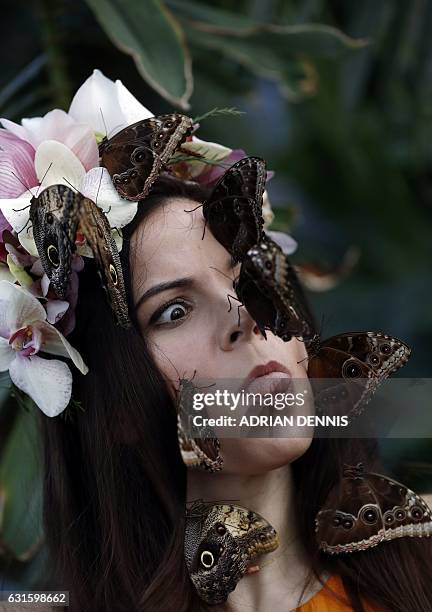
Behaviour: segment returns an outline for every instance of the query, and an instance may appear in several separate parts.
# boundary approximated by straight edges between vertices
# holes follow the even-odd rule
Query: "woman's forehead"
[[[204,220],[200,203],[186,198],[173,198],[168,200],[153,211],[135,233],[132,239],[133,264],[134,268],[146,269],[146,280],[153,278],[171,278],[177,276],[187,268],[189,272],[197,271],[204,265],[208,266],[215,257],[227,256],[225,249],[218,244],[212,236],[208,227],[204,230]]]

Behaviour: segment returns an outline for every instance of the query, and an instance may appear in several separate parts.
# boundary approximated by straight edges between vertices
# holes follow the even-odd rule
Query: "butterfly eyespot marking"
[[[139,151],[134,157],[135,161],[139,163],[141,163],[145,158],[145,152],[143,151]]]
[[[130,182],[130,178],[128,177],[124,177],[121,182],[123,183],[121,184],[128,184]]]
[[[115,268],[111,263],[109,266],[109,271],[111,279],[114,285],[117,285],[118,281],[118,277],[117,272]]]
[[[136,178],[138,174],[139,173],[135,170],[134,170],[130,172],[130,178]]]
[[[417,521],[422,519],[423,517],[424,512],[423,511],[419,506],[413,506],[410,511],[411,517],[415,520]]]
[[[380,347],[380,352],[384,354],[385,355],[389,355],[391,352],[391,346],[388,344],[382,344]]]
[[[406,517],[406,512],[403,510],[398,510],[395,512],[395,516],[398,521],[401,521],[405,519]]]
[[[372,365],[376,365],[380,364],[380,360],[379,356],[375,354],[372,354],[368,356],[368,360]]]
[[[160,132],[157,136],[158,139],[160,140],[164,138],[164,136],[163,132]]]
[[[335,517],[334,519],[333,517],[332,525],[335,527],[339,527],[341,525],[341,521],[340,517]]]
[[[263,542],[267,539],[266,535],[262,533],[259,536],[260,541]]]
[[[345,519],[344,521],[343,519],[342,525],[344,528],[344,529],[348,530],[352,528],[354,523],[352,519]]]
[[[48,212],[45,217],[46,221],[48,224],[52,224],[54,221],[54,217],[52,213],[50,212]]]
[[[120,184],[121,182],[121,181],[120,177],[116,177],[115,176],[114,181],[116,184]]]
[[[49,245],[47,251],[47,255],[50,262],[56,269],[60,264],[58,249],[53,245]]]
[[[342,371],[343,376],[345,376],[349,378],[357,378],[361,377],[362,371],[360,366],[356,363],[351,360],[349,360],[344,363]]]
[[[372,507],[367,507],[365,508],[364,508],[361,514],[361,519],[366,523],[370,525],[377,523],[378,515],[376,508]]]
[[[210,569],[214,564],[215,561],[214,556],[211,552],[206,550],[201,553],[200,559],[201,563],[206,569]]]
[[[168,129],[173,127],[174,123],[170,120],[169,120],[165,122],[165,127],[168,128]]]
[[[220,535],[224,535],[226,532],[226,528],[224,524],[222,523],[216,523],[215,528],[216,532]]]
[[[390,512],[389,512],[385,514],[384,519],[384,523],[387,525],[391,525],[395,522],[395,518],[393,514]]]
[[[218,549],[220,554],[222,554],[224,550],[224,546],[223,545],[219,545],[219,549]]]

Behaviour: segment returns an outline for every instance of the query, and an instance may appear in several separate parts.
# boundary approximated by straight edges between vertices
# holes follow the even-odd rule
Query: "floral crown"
[[[105,267],[107,276],[104,285],[111,287],[110,298],[121,324],[128,326],[127,310],[122,309],[124,290],[118,254],[122,247],[122,228],[134,218],[146,187],[136,183],[136,176],[127,172],[113,175],[110,165],[112,161],[112,137],[106,128],[114,128],[114,137],[121,141],[123,132],[144,120],[159,121],[119,81],[113,82],[96,69],[75,94],[68,112],[54,108],[43,117],[23,119],[20,124],[1,118],[4,129],[0,130],[0,372],[8,371],[13,384],[32,399],[47,416],[58,416],[71,402],[72,374],[68,364],[51,356],[67,357],[83,375],[88,369],[79,353],[65,338],[75,327],[75,309],[78,297],[79,275],[88,256],[103,260],[107,249],[113,258]],[[169,167],[175,175],[205,185],[213,185],[229,166],[246,156],[246,152],[196,138],[192,121],[181,115],[172,115],[165,118],[167,126],[177,120],[186,122],[178,127],[181,134],[181,148],[172,159]],[[273,214],[265,195],[263,213],[266,224],[271,222]],[[120,197],[135,184],[137,197]],[[103,236],[105,248],[100,249],[95,231]],[[56,239],[57,249],[50,242],[53,235]],[[125,134],[132,142],[136,134]],[[143,159],[147,148],[141,146]],[[166,166],[161,156],[161,169]]]

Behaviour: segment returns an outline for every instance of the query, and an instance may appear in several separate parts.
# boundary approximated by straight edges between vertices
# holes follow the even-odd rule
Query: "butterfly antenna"
[[[82,195],[80,191],[67,179],[65,178],[67,177],[62,177],[63,180],[74,190],[78,193]]]
[[[11,172],[12,174],[24,187],[31,195],[33,197],[35,197],[33,193],[30,189],[19,176],[12,171]]]
[[[224,273],[215,267],[213,266],[209,266],[210,269],[213,269],[222,275],[226,278],[229,279],[233,284],[235,280],[228,275]]]
[[[188,210],[184,210],[184,212],[193,212],[198,209],[202,207],[204,205],[202,204],[199,205],[193,209]]]
[[[108,139],[108,132],[106,123],[104,117],[103,112],[101,107],[99,108],[102,120],[105,130],[105,134]]]
[[[48,173],[52,166],[53,162],[51,162],[48,167],[42,178],[40,182],[40,184],[36,193],[36,197],[38,197],[40,187],[42,186],[43,182],[45,179]]]
[[[30,217],[26,222],[24,226],[18,231],[17,232],[16,231],[17,235],[21,233],[27,226],[30,220]],[[27,233],[29,231],[30,227],[27,229]],[[21,210],[23,210],[22,208]]]
[[[101,168],[101,173],[99,182],[96,196],[95,203],[96,205],[97,203],[97,202],[100,190],[103,174],[103,168]]]

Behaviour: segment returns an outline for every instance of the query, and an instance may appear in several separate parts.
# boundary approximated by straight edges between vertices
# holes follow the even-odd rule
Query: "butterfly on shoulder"
[[[412,351],[405,343],[398,339],[380,332],[367,331],[369,332],[350,332],[341,334],[323,341],[316,335],[308,345],[308,375],[314,392],[315,402],[318,409],[327,412],[347,415],[350,419],[358,416],[372,397],[380,383],[407,363]]]
[[[40,195],[31,199],[30,210],[30,219],[32,223],[34,239],[43,268],[49,279],[52,286],[58,297],[65,299],[69,283],[72,266],[72,257],[76,250],[76,237],[78,232],[84,236],[92,252],[98,271],[112,307],[121,326],[127,328],[130,324],[124,282],[120,260],[116,244],[112,236],[110,224],[105,214],[94,202],[64,185],[53,185],[43,190]]]
[[[107,168],[116,189],[120,196],[133,201],[141,200],[147,196],[153,184],[174,153],[192,132],[193,122],[191,118],[177,113],[173,113],[149,118],[132,124],[110,138],[104,137],[99,146],[101,165]]]
[[[179,448],[183,462],[188,467],[205,469],[210,472],[216,472],[223,469],[224,462],[220,452],[220,442],[211,428],[207,427],[200,431],[200,437],[192,438],[187,433],[186,419],[191,418],[191,408],[193,404],[193,396],[197,389],[191,380],[185,379],[180,379],[177,394],[177,432]]]
[[[355,466],[346,466],[341,480],[330,492],[324,506],[318,513],[315,520],[316,537],[320,549],[327,553],[334,554],[360,551],[376,546],[382,542],[404,537],[428,537],[432,535],[432,511],[422,498],[404,485],[386,476],[365,470],[362,463]]]
[[[198,500],[187,509],[184,544],[185,558],[190,577],[200,598],[211,605],[225,602],[240,580],[259,555],[269,553],[277,549],[279,542],[277,532],[268,521],[256,512],[235,504],[208,502]]]

